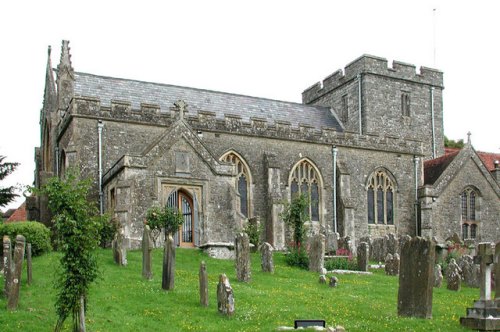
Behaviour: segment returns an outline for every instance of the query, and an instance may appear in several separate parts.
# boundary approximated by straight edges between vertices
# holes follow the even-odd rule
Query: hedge
[[[15,237],[18,235],[23,235],[26,239],[26,243],[31,243],[32,249],[32,255],[37,256],[49,251],[52,249],[50,241],[50,230],[46,226],[39,222],[27,221],[21,222],[15,222],[0,224],[0,236],[2,239],[4,235],[8,235],[13,243],[15,242]]]

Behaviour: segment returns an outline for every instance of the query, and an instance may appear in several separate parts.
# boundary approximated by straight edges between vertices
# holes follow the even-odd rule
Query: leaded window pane
[[[305,195],[307,198],[309,195],[309,185],[305,182],[304,181],[301,185],[301,190],[300,188],[301,193]]]
[[[467,193],[464,191],[461,195],[461,202],[462,216],[462,220],[467,220],[468,215],[467,210]]]
[[[476,196],[474,191],[472,191],[470,192],[469,203],[469,213],[470,219],[468,220],[476,220],[475,207],[475,200]]]
[[[470,227],[470,237],[471,239],[475,239],[476,237],[477,229],[477,225],[475,224],[471,224]]]
[[[318,186],[315,182],[311,186],[311,219],[315,221],[319,221],[319,195]]]
[[[248,203],[247,196],[247,181],[245,176],[241,175],[239,178],[238,183],[238,192],[240,196],[240,208],[241,212],[244,216],[248,217],[248,206],[247,201]]]
[[[384,194],[382,188],[378,188],[377,191],[377,221],[375,222],[383,224],[384,222]]]
[[[292,198],[296,196],[297,195],[299,190],[298,185],[298,184],[294,179],[291,184],[291,190]]]
[[[374,217],[375,213],[374,208],[374,192],[373,188],[369,188],[367,193],[368,207],[368,223],[370,224],[374,224],[375,222]]]
[[[393,213],[393,193],[390,189],[386,194],[386,199],[387,217],[387,224],[394,224]]]
[[[468,232],[469,230],[469,225],[467,224],[462,224],[462,239],[464,240],[469,238]]]

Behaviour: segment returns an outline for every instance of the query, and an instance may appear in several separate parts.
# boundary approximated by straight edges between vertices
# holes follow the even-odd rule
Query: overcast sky
[[[500,1],[369,1],[235,1],[67,1],[46,1],[1,1],[0,6],[0,60],[3,68],[0,78],[1,114],[0,127],[0,155],[21,163],[17,171],[0,183],[2,187],[18,183],[25,185],[33,184],[34,148],[40,145],[39,114],[42,104],[48,45],[52,45],[52,62],[54,67],[58,65],[62,38],[70,40],[73,67],[75,71],[222,91],[301,103],[301,92],[363,54],[370,54],[414,64],[439,69],[444,72],[444,132],[449,138],[466,140],[468,131],[472,132],[472,142],[476,150],[500,153],[498,130],[500,123],[499,106],[495,102],[499,94],[500,67],[499,63]],[[15,207],[23,201],[18,200],[8,207]]]

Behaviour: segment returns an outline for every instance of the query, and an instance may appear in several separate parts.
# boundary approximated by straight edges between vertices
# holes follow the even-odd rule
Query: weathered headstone
[[[456,263],[455,259],[451,259],[446,269],[445,273],[447,281],[447,289],[455,291],[459,291],[461,287],[461,270],[457,263]]]
[[[328,254],[335,254],[337,249],[338,249],[338,245],[339,233],[334,232],[327,230],[329,231],[325,231],[326,247],[325,249]]]
[[[262,272],[265,272],[274,273],[273,251],[273,247],[269,243],[265,242],[260,246],[261,260],[261,264]]]
[[[385,258],[385,262],[384,260],[385,266],[385,271],[386,275],[393,275],[392,272],[392,264],[393,258],[392,254],[388,253]]]
[[[385,246],[387,253],[390,253],[394,255],[394,254],[399,253],[399,244],[398,240],[394,234],[392,233],[388,233],[384,238],[385,242],[386,242]]]
[[[320,275],[319,279],[319,283],[322,284],[326,284],[326,277],[323,273],[322,275]]]
[[[250,255],[249,240],[247,233],[238,233],[235,239],[235,262],[236,268],[237,280],[241,282],[249,282],[251,277]]]
[[[154,247],[154,243],[149,225],[144,225],[143,235],[142,242],[142,254],[143,258],[142,263],[142,275],[146,280],[151,280],[153,276],[152,271],[152,251]]]
[[[28,243],[26,247],[26,251],[27,267],[27,284],[30,285],[31,285],[32,281],[32,248],[31,243]]]
[[[401,260],[399,278],[398,303],[398,316],[425,318],[432,318],[432,299],[434,279],[435,243],[431,240],[420,237],[415,237],[405,243],[401,249]]]
[[[200,300],[200,304],[203,306],[207,307],[208,305],[208,277],[206,268],[206,264],[203,260],[200,264],[199,275]]]
[[[480,268],[478,264],[474,264],[473,257],[469,255],[462,255],[457,261],[458,266],[459,266],[462,272],[462,277],[463,281],[466,285],[470,287],[479,288],[480,282]]]
[[[372,259],[377,261],[380,262],[384,261],[387,255],[387,251],[386,253],[384,238],[380,237],[376,238],[375,237],[372,241],[371,252],[370,252]]]
[[[224,315],[228,315],[229,316],[233,314],[235,309],[233,289],[230,285],[229,281],[225,274],[221,274],[219,277],[219,282],[217,286],[217,292],[218,312]]]
[[[162,289],[167,290],[174,290],[175,264],[175,245],[174,240],[170,234],[165,241],[164,250],[163,264],[162,275]]]
[[[121,230],[119,230],[115,235],[114,239],[112,242],[112,247],[114,260],[116,264],[122,266],[126,266],[127,264],[127,254],[125,246],[125,238]]]
[[[16,241],[13,260],[12,269],[10,276],[11,280],[9,283],[10,285],[10,289],[8,293],[8,297],[7,310],[16,310],[19,300],[20,286],[25,249],[25,237],[21,235],[16,235]]]
[[[434,287],[439,288],[442,286],[442,282],[443,278],[441,265],[437,264],[435,265],[434,274],[435,278],[434,279]]]
[[[357,251],[357,258],[358,270],[361,271],[368,271],[369,259],[369,244],[365,242],[361,242],[358,246]]]
[[[325,236],[322,234],[316,234],[311,238],[309,252],[309,271],[320,272],[324,265],[325,247]]]
[[[8,298],[8,294],[10,287],[9,282],[11,279],[10,275],[12,272],[11,265],[12,267],[12,252],[11,241],[9,237],[5,235],[3,238],[3,263],[2,261],[3,266],[4,280],[4,285],[2,293],[6,298]]]
[[[339,282],[337,277],[333,276],[331,276],[329,280],[329,286],[332,287],[337,287]]]

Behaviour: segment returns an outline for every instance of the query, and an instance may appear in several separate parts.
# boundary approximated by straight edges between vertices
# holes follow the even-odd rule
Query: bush
[[[16,222],[0,224],[0,236],[8,235],[13,243],[17,235],[23,235],[26,239],[26,243],[31,243],[32,247],[32,255],[37,256],[50,251],[52,249],[50,241],[50,232],[48,228],[44,225],[42,223],[29,221],[22,222]]]
[[[103,226],[100,232],[100,245],[103,249],[104,248],[110,247],[115,235],[118,231],[119,227],[118,220],[115,218],[109,218],[106,214],[103,221]]]
[[[334,257],[336,258],[332,258],[325,261],[325,268],[327,271],[338,270],[354,270],[354,271],[358,270],[357,260],[347,257]]]
[[[288,265],[294,267],[298,267],[302,269],[308,270],[309,260],[308,256],[305,250],[297,250],[296,248],[292,248],[285,256],[285,260],[287,264]]]

